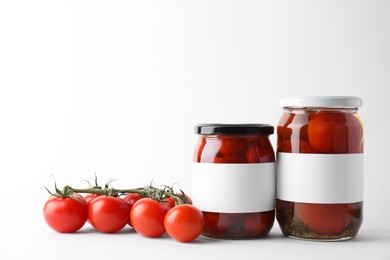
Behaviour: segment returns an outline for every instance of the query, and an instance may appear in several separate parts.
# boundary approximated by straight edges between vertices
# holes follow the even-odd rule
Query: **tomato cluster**
[[[363,153],[363,130],[361,122],[356,114],[330,111],[307,113],[285,113],[282,117],[277,128],[278,134],[278,152],[293,153],[337,154]],[[311,231],[322,234],[333,235],[340,233],[348,227],[355,218],[356,222],[355,226],[359,226],[361,222],[356,216],[360,216],[361,207],[361,203],[357,203],[329,204],[303,203],[289,202],[277,199],[277,218],[283,230],[288,233],[288,230],[294,229],[294,223],[303,223],[306,228]]]
[[[122,196],[117,196],[117,194],[110,196],[99,190],[99,194],[87,194],[83,197],[78,192],[72,192],[68,195],[61,193],[51,197],[46,201],[43,212],[46,223],[53,229],[58,232],[67,233],[75,232],[83,227],[87,221],[92,225],[95,230],[105,233],[114,233],[120,231],[127,225],[131,226],[140,234],[147,237],[159,237],[167,232],[173,239],[183,242],[189,242],[195,239],[200,235],[204,225],[204,217],[201,211],[189,203],[191,202],[190,196],[179,193],[167,196],[160,200],[145,196],[148,192],[142,194],[138,193],[128,193]]]
[[[194,161],[202,163],[266,163],[275,161],[275,155],[271,144],[267,135],[234,135],[222,134],[224,135],[206,136],[207,135],[200,136],[194,155]],[[268,234],[273,225],[275,217],[275,211],[271,210],[266,212],[244,213],[231,213],[203,212],[205,219],[205,227],[202,234],[207,236],[230,239],[235,239],[256,237],[260,237]]]

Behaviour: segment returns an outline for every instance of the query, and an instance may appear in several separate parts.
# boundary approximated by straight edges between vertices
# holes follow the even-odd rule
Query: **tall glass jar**
[[[193,177],[193,186],[192,197],[194,204],[202,210],[205,217],[205,227],[202,234],[213,238],[236,239],[258,238],[268,234],[273,225],[275,216],[275,155],[268,136],[273,134],[273,127],[269,125],[257,124],[203,124],[195,126],[195,132],[199,137],[194,154]]]
[[[351,239],[356,236],[362,223],[363,187],[363,127],[357,112],[362,103],[361,98],[353,97],[330,96],[323,97],[293,97],[281,99],[280,104],[283,108],[283,113],[277,128],[277,179],[276,216],[282,231],[287,236],[302,239],[328,241]]]

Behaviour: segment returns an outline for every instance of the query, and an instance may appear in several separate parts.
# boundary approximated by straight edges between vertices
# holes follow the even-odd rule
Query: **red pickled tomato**
[[[329,113],[320,113],[311,116],[308,126],[308,134],[310,145],[319,152],[331,154],[336,153],[344,153],[359,152],[363,134],[362,128],[358,119],[353,114]]]
[[[245,144],[245,139],[243,138],[229,136],[225,136],[221,135],[217,137],[221,142],[221,146],[219,150],[220,153],[224,155],[228,155],[235,154],[241,151],[243,147]]]
[[[198,156],[199,154],[198,161],[196,162],[208,163],[212,163],[217,156],[220,148],[221,147],[221,143],[219,140],[210,138],[206,140],[202,150],[200,145]]]
[[[205,227],[206,231],[213,233],[223,233],[227,230],[231,228],[233,224],[233,220],[230,216],[226,214],[220,213],[203,212],[205,220]]]
[[[265,141],[261,140],[257,140],[255,141],[250,143],[247,148],[246,154],[246,158],[248,163],[272,162],[276,161],[275,160],[275,154],[273,153],[273,149],[270,142]]]
[[[319,204],[299,203],[295,203],[294,208],[295,213],[296,217],[300,219],[308,228],[314,231],[325,234],[335,234],[340,232],[347,227],[350,223],[353,217],[353,212],[350,208],[348,204]]]
[[[247,231],[253,234],[264,234],[268,232],[272,226],[274,221],[274,214],[271,214],[272,216],[267,212],[263,212],[261,213],[251,213],[246,215],[244,222],[244,226]]]
[[[293,140],[288,140],[283,142],[278,145],[277,150],[278,152],[293,153],[316,153],[316,150],[311,147],[308,142],[297,140],[291,139]]]
[[[205,138],[201,137],[197,144],[196,145],[194,152],[194,160],[195,162],[199,162],[201,161],[201,157],[203,150],[203,149],[206,144],[206,142]]]

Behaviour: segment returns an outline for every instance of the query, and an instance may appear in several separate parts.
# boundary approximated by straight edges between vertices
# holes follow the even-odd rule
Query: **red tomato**
[[[336,153],[352,153],[361,152],[362,147],[363,131],[358,118],[351,114],[331,113],[319,113],[311,116],[309,122],[307,131],[310,145],[316,150],[321,153],[327,153],[331,154]]]
[[[144,198],[137,201],[133,206],[130,214],[131,222],[135,230],[142,235],[149,237],[159,237],[165,233],[164,222],[164,218],[170,207],[167,203],[159,202],[149,198]]]
[[[217,139],[213,139],[209,138],[205,143],[203,146],[203,149],[200,149],[202,147],[199,147],[199,152],[198,151],[199,156],[195,159],[198,159],[197,163],[198,162],[204,162],[208,163],[213,162],[214,158],[218,155],[219,150],[221,146],[221,142]]]
[[[88,217],[86,203],[82,196],[78,194],[73,194],[76,198],[67,197],[67,198],[52,197],[45,203],[43,212],[45,221],[53,230],[64,233],[69,233],[74,232],[80,229],[85,223]]]
[[[86,194],[84,197],[85,200],[88,206],[89,206],[90,202],[95,198],[101,195],[99,194]]]
[[[278,145],[277,150],[278,152],[295,153],[316,153],[316,150],[311,147],[307,142],[299,140],[293,139],[289,140],[284,141]]]
[[[353,211],[349,206],[349,204],[319,204],[299,203],[295,203],[294,206],[295,215],[310,229],[317,232],[327,234],[335,234],[340,232],[349,225],[353,217]]]
[[[246,154],[246,158],[248,163],[273,162],[275,161],[275,154],[273,153],[273,149],[270,142],[260,139],[256,141],[249,144],[247,148]]]
[[[169,210],[165,216],[164,221],[164,226],[168,234],[173,238],[178,241],[183,242],[188,242],[192,241],[198,237],[201,233],[203,229],[205,220],[201,211],[197,208],[189,204],[181,204]]]
[[[218,137],[221,142],[221,145],[219,151],[221,154],[226,155],[235,154],[241,151],[245,144],[245,139],[236,137],[220,135]]]
[[[122,199],[118,197],[104,196],[100,196],[91,201],[88,212],[88,216],[93,227],[97,230],[101,232],[108,233],[112,233],[117,232],[123,228],[127,224],[129,220],[129,214],[130,210],[128,204]]]
[[[97,197],[101,195],[99,194],[88,194],[84,196],[84,198],[86,202],[88,209],[89,207],[89,205],[92,200]],[[88,217],[87,221],[90,225],[90,221]]]
[[[170,208],[172,208],[176,206],[176,202],[174,198],[172,197],[166,197],[168,198],[164,199],[164,202],[169,204]],[[191,203],[192,205],[192,200],[186,193],[185,195],[190,205]],[[184,204],[184,202],[181,198],[179,203]],[[182,194],[180,193],[176,195],[182,196]]]
[[[211,233],[223,234],[233,226],[233,218],[228,214],[221,213],[203,212],[205,220],[205,230]]]
[[[215,157],[212,162],[215,163],[229,163],[228,159],[221,157]]]
[[[244,226],[247,231],[252,234],[260,235],[267,234],[272,227],[274,220],[275,215],[274,211],[270,211],[272,212],[251,213],[246,215],[244,222]]]
[[[203,149],[206,144],[206,142],[205,138],[201,138],[201,141],[198,142],[195,148],[194,153],[194,160],[195,162],[199,162],[201,161],[201,157]]]
[[[137,193],[128,193],[130,194],[126,194],[123,198],[124,201],[128,204],[129,208],[129,212],[130,212],[134,204],[139,200],[143,198],[141,194]],[[132,226],[130,216],[129,218],[128,225]]]

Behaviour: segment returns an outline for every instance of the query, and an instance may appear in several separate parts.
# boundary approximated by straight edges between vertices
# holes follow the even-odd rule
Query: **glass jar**
[[[209,237],[227,239],[244,239],[261,237],[268,234],[273,225],[275,217],[275,155],[268,136],[273,134],[273,126],[261,124],[202,124],[195,126],[195,132],[199,137],[194,154],[192,199],[194,204],[202,210],[205,218],[205,227],[202,234]]]
[[[362,103],[362,99],[355,97],[328,96],[326,97],[294,97],[281,99],[280,104],[284,109],[283,114],[278,124],[277,131],[277,177],[276,216],[283,233],[290,237],[310,240],[333,241],[350,239],[356,236],[362,223],[363,185],[363,127],[357,112]]]

